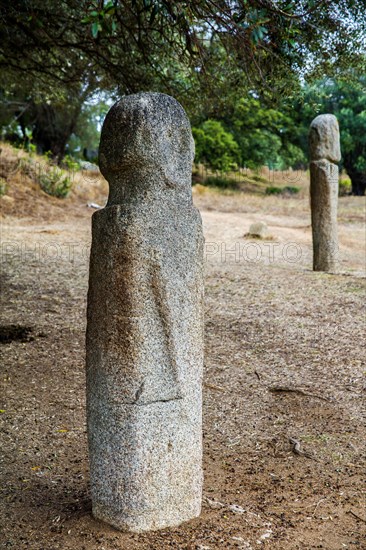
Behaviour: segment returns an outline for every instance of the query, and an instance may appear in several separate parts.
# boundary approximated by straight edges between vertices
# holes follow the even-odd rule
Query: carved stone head
[[[169,191],[174,191],[174,195],[179,201],[179,197],[191,198],[191,173],[194,156],[194,143],[188,118],[182,106],[172,97],[159,93],[139,93],[122,98],[110,109],[104,122],[102,130],[99,153],[100,170],[109,183],[110,189],[108,205],[132,201],[137,198],[141,201],[145,198],[163,198]]]

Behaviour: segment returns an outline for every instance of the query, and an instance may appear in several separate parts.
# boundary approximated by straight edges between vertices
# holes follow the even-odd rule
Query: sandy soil
[[[204,504],[200,518],[174,529],[139,535],[123,534],[91,518],[85,424],[84,334],[91,210],[86,208],[83,193],[63,201],[41,197],[34,209],[15,193],[3,204],[1,272],[1,325],[19,325],[32,328],[27,338],[0,344],[1,363],[0,419],[2,432],[0,548],[43,550],[182,549],[322,549],[366,548],[365,467],[365,355],[364,351],[365,307],[365,244],[363,199],[350,197],[340,199],[341,273],[329,275],[311,272],[311,240],[309,206],[306,196],[290,199],[219,194],[199,191],[194,199],[202,211],[206,240],[206,349],[204,391]],[[252,221],[267,221],[272,239],[256,242],[244,237]],[[305,455],[294,454],[290,438],[298,440]]]

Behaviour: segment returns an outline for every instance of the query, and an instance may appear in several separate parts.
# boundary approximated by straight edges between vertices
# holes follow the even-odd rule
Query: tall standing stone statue
[[[330,114],[324,114],[316,117],[311,124],[309,136],[310,164],[310,188],[313,246],[313,270],[318,271],[336,271],[338,264],[338,245],[337,212],[339,176],[337,163],[341,160],[339,129],[337,118]]]
[[[194,147],[189,121],[182,107],[175,99],[161,93],[141,93],[123,98],[110,109],[103,126],[99,154],[100,170],[110,184],[107,206],[93,214],[87,320],[87,418],[93,515],[120,529],[138,532],[177,525],[200,514],[202,486],[202,400],[201,396],[203,359],[203,236],[200,214],[192,204],[191,175]]]

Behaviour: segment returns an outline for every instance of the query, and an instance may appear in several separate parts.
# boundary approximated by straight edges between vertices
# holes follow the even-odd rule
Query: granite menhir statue
[[[87,322],[87,417],[93,515],[120,529],[138,532],[177,525],[200,514],[202,485],[202,442],[201,399],[203,356],[203,236],[200,214],[192,204],[191,179],[194,144],[188,119],[181,105],[171,97],[157,93],[141,93],[124,97],[111,108],[103,125],[99,154],[100,170],[110,184],[107,206],[93,214]]]
[[[337,164],[341,158],[339,128],[337,118],[330,114],[323,114],[316,117],[311,124],[309,136],[310,164],[310,174],[311,182],[310,187],[313,245],[313,270],[318,271],[336,271],[338,266],[338,241],[337,212],[339,177],[339,173]]]

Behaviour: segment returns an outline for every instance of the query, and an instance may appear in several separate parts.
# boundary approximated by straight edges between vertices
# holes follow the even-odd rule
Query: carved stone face
[[[194,144],[189,121],[181,105],[174,99],[164,94],[156,93],[142,93],[124,97],[112,107],[105,120],[102,130],[99,159],[101,172],[110,184],[110,192],[119,194],[113,187],[126,186],[126,180],[135,182],[139,192],[143,190],[160,193],[168,186],[182,191],[186,189],[191,193],[191,172],[194,155]],[[128,183],[128,188],[133,189]]]

